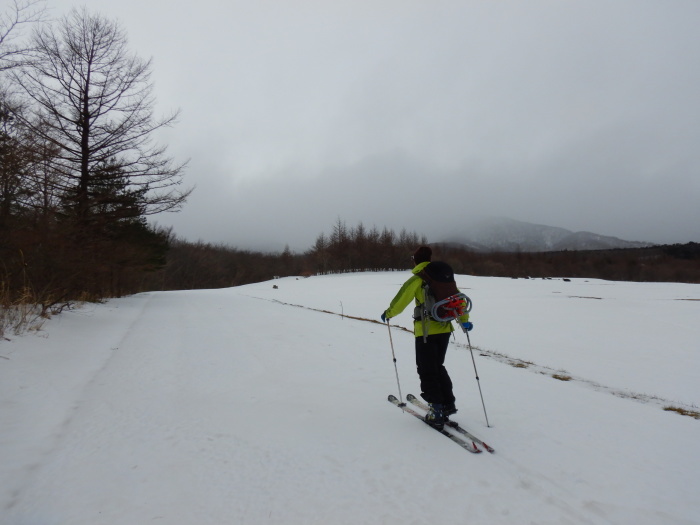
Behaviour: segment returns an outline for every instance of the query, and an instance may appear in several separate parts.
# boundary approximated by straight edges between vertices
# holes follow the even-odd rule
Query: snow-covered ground
[[[617,283],[595,280],[520,280],[458,276],[458,284],[473,300],[471,339],[491,428],[487,428],[466,337],[459,331],[447,357],[459,404],[456,419],[495,448],[496,454],[471,454],[386,401],[388,393],[399,395],[386,324],[374,323],[408,275],[408,271],[283,279],[223,290],[147,293],[69,311],[46,322],[40,332],[0,342],[0,521],[3,525],[274,524],[642,524],[700,524],[700,420],[663,410],[667,405],[700,410],[700,285]],[[413,357],[411,324],[408,310],[391,330],[403,395],[419,392]]]

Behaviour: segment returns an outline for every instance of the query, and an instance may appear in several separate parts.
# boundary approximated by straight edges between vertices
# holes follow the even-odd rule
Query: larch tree
[[[74,10],[54,24],[43,24],[34,30],[30,43],[32,57],[22,67],[13,69],[11,74],[22,95],[25,110],[15,116],[43,150],[50,153],[41,164],[41,192],[56,199],[57,205],[52,211],[51,250],[46,243],[35,248],[34,268],[40,268],[51,286],[59,282],[65,289],[53,293],[59,296],[83,295],[98,297],[117,295],[134,289],[141,273],[163,266],[168,237],[147,225],[146,216],[180,209],[192,190],[182,186],[186,162],[177,163],[166,154],[166,147],[154,143],[157,131],[174,124],[178,112],[159,118],[155,115],[155,100],[151,78],[151,61],[142,59],[128,50],[126,34],[119,24],[83,9]]]
[[[42,26],[35,30],[32,39],[33,59],[14,76],[33,109],[23,119],[25,124],[36,135],[56,148],[58,153],[51,160],[58,189],[63,196],[66,213],[77,220],[77,224],[104,223],[113,220],[142,218],[147,215],[180,209],[191,190],[181,188],[185,163],[176,163],[166,155],[166,148],[153,143],[155,132],[174,123],[177,113],[158,119],[154,113],[155,100],[151,80],[151,61],[142,59],[128,51],[126,34],[119,25],[84,9],[73,10],[56,24]]]

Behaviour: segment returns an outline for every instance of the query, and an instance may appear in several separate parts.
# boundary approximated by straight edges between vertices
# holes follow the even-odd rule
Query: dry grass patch
[[[533,362],[518,360],[511,360],[507,363],[516,368],[527,368],[534,363],[531,363]]]
[[[558,380],[563,381],[569,381],[573,379],[571,376],[562,374],[554,373],[556,374],[552,374],[552,377]]]
[[[663,408],[666,411],[670,411],[675,412],[681,415],[692,417],[695,419],[700,419],[700,412],[695,410],[690,410],[678,407],[671,406],[667,406]]]

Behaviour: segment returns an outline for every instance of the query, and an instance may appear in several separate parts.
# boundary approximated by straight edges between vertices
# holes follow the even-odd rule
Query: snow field
[[[465,335],[459,333],[447,359],[460,411],[455,418],[494,447],[497,454],[472,455],[385,401],[388,393],[398,394],[387,326],[338,314],[376,320],[408,275],[407,271],[282,279],[229,289],[142,294],[68,312],[45,323],[43,332],[0,343],[0,443],[0,523],[16,525],[277,523],[282,524],[420,524],[452,519],[455,523],[514,524],[700,524],[700,458],[693,452],[700,435],[700,421],[661,410],[660,404],[615,396],[605,388],[646,394],[692,407],[700,404],[698,334],[700,286],[572,280],[515,280],[459,276],[458,285],[474,300],[472,341],[491,427],[487,429]],[[412,348],[409,311],[398,317],[392,334],[403,395],[419,392]],[[519,369],[491,356],[496,353],[534,363]],[[584,381],[558,381],[542,371],[561,370]]]

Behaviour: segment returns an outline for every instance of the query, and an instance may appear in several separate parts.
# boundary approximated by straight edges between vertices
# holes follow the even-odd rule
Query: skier
[[[438,429],[442,429],[448,417],[457,412],[452,382],[444,364],[446,353],[453,327],[451,321],[441,322],[429,318],[426,324],[414,314],[415,349],[417,370],[420,380],[421,396],[429,405],[429,410],[425,418],[426,423]],[[414,265],[413,274],[403,285],[381,316],[383,323],[398,315],[414,300],[419,308],[425,301],[425,293],[423,287],[423,281],[418,274],[431,262],[432,250],[426,246],[420,246],[411,258]],[[465,313],[458,320],[464,330],[469,331],[474,327],[469,321],[469,314]],[[427,337],[424,338],[423,325],[427,326]]]

